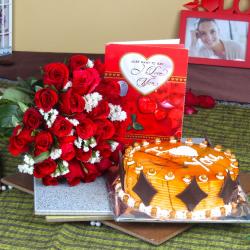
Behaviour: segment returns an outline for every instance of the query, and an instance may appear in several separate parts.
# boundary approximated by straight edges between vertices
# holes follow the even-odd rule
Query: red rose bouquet
[[[2,96],[0,108],[0,125],[6,128],[15,126],[9,141],[9,150],[12,155],[17,156],[24,153],[24,162],[18,168],[20,172],[32,174],[37,178],[42,178],[44,185],[57,185],[60,179],[66,179],[69,185],[73,186],[81,182],[91,182],[104,173],[114,162],[117,158],[118,149],[121,142],[117,129],[122,127],[122,123],[126,120],[127,114],[120,105],[121,101],[119,81],[107,81],[102,78],[104,70],[100,60],[93,62],[83,55],[75,55],[70,58],[67,65],[62,63],[51,63],[43,66],[43,80],[37,80],[32,78],[14,88],[7,89]]]

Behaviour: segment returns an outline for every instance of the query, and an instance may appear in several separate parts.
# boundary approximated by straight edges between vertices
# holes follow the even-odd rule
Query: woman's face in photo
[[[201,23],[198,28],[198,35],[201,40],[206,47],[211,48],[215,46],[219,41],[219,31],[217,25],[212,21],[207,21]]]

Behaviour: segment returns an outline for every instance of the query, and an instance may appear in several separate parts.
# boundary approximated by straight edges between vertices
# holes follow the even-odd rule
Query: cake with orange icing
[[[221,145],[211,148],[205,140],[199,144],[193,144],[192,139],[188,139],[183,143],[178,141],[174,138],[169,138],[171,140],[162,142],[157,138],[153,144],[146,141],[140,143],[136,143],[132,146],[128,147],[125,151],[120,168],[120,178],[117,182],[115,188],[118,196],[128,207],[136,209],[153,217],[161,219],[198,219],[215,218],[230,215],[232,211],[237,205],[239,187],[237,179],[239,171],[238,166],[238,162],[234,154],[229,150],[223,151]]]

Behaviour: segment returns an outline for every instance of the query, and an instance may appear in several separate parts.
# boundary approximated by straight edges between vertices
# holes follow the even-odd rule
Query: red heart
[[[138,103],[138,108],[141,113],[147,114],[154,113],[157,108],[157,104],[155,100],[147,96],[141,96],[140,98],[139,96]]]
[[[212,12],[216,10],[219,6],[219,0],[202,0],[201,5],[203,8],[210,12]]]

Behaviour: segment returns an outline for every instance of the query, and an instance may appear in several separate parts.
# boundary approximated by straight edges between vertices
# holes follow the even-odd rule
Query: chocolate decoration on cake
[[[175,196],[178,198],[182,200],[185,204],[189,211],[192,211],[199,203],[202,200],[208,196],[204,191],[200,189],[199,185],[197,183],[196,178],[193,178],[191,182],[184,191],[177,195]]]
[[[235,189],[237,189],[238,183],[237,185],[237,180],[235,181],[232,180],[231,177],[230,173],[228,172],[221,190],[219,194],[219,197],[223,199],[224,203],[227,204],[231,201],[232,195]]]
[[[123,191],[124,189],[124,181],[125,173],[126,173],[124,169],[123,158],[122,153],[123,152],[119,151],[119,170],[120,178]]]
[[[149,182],[145,176],[143,172],[144,171],[141,171],[137,182],[135,186],[133,187],[133,191],[140,197],[143,203],[147,206],[149,205],[152,199],[157,192],[157,191]]]

